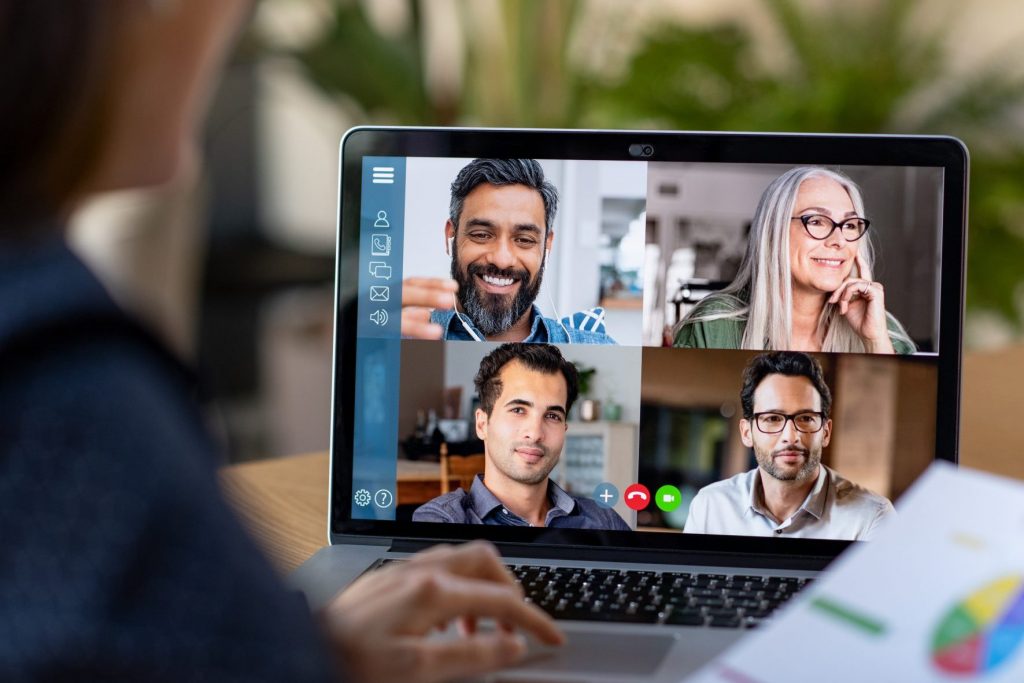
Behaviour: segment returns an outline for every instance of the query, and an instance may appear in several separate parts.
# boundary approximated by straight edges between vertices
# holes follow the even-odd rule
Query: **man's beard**
[[[458,298],[461,309],[485,336],[497,335],[509,330],[531,307],[538,294],[542,281],[544,270],[543,261],[534,282],[530,283],[530,273],[524,269],[500,269],[493,265],[469,264],[464,275],[459,265],[456,246],[453,240],[452,247],[451,276],[459,285]],[[487,275],[493,277],[514,279],[519,283],[516,294],[510,299],[507,295],[487,293],[477,286],[477,275]]]
[[[815,473],[821,461],[821,449],[810,449],[799,447],[789,447],[777,449],[781,451],[802,451],[805,456],[805,461],[802,467],[795,472],[783,471],[782,468],[776,466],[772,452],[760,450],[756,445],[754,449],[759,466],[768,474],[777,480],[801,482],[806,480]]]

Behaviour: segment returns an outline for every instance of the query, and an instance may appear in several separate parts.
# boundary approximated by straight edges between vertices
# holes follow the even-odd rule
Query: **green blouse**
[[[740,349],[746,323],[744,319],[730,318],[688,322],[681,326],[673,339],[673,346],[684,348]],[[737,305],[721,296],[711,295],[699,303],[692,313],[698,315],[710,315],[718,313],[727,313],[737,310]],[[893,346],[897,354],[906,355],[916,353],[916,347],[911,343],[898,338],[901,327],[899,323],[891,314],[887,313],[887,326]]]

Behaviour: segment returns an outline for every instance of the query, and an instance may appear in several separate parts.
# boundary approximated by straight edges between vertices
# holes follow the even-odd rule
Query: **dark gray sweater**
[[[286,592],[220,495],[215,476],[218,454],[192,398],[190,375],[147,333],[119,310],[97,280],[60,240],[30,245],[0,244],[0,680],[319,681],[331,678],[326,650],[300,597]]]

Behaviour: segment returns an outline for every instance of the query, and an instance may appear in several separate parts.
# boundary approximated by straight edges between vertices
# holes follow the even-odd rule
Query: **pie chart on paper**
[[[934,666],[948,674],[978,676],[991,672],[1010,660],[1024,646],[1024,576],[1013,575],[1000,578],[984,585],[951,608],[939,623],[933,634],[931,646],[931,656]]]

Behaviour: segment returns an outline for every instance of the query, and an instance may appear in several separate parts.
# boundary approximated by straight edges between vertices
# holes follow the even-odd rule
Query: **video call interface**
[[[898,498],[935,458],[943,168],[579,160],[364,157],[360,213],[357,344],[351,515],[353,519],[868,541],[899,509]]]

